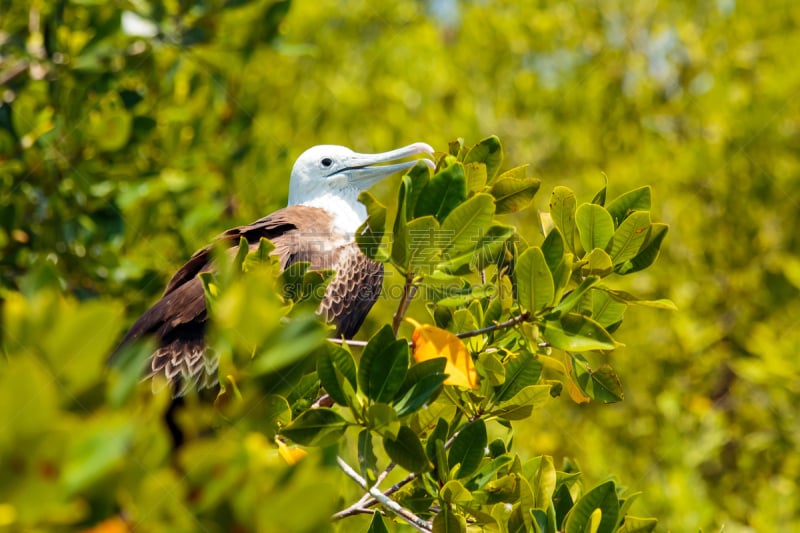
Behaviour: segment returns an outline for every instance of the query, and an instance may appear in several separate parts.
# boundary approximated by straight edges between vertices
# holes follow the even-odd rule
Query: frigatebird
[[[386,177],[415,165],[418,160],[395,162],[419,154],[433,155],[433,149],[427,144],[419,142],[395,150],[376,154],[361,154],[342,146],[322,145],[307,149],[296,161],[291,172],[288,206],[247,225],[225,231],[216,239],[231,247],[237,246],[243,236],[252,247],[258,247],[262,236],[273,242],[282,270],[300,261],[311,263],[308,268],[335,270],[334,276],[328,285],[317,311],[322,318],[336,326],[336,335],[351,338],[357,331],[380,294],[383,277],[383,265],[364,256],[355,241],[355,233],[367,216],[366,208],[358,200],[359,193]],[[150,358],[149,377],[162,376],[172,387],[174,397],[181,397],[191,390],[214,387],[217,383],[217,359],[207,347],[204,338],[209,317],[200,273],[214,270],[212,244],[195,253],[171,278],[161,298],[135,322],[120,343],[120,348],[145,337],[154,337],[159,345]],[[431,159],[421,159],[432,167]]]

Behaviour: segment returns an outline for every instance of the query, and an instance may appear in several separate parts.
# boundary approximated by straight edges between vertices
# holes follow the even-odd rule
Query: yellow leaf
[[[429,325],[421,325],[413,321],[409,320],[415,327],[412,337],[414,345],[413,355],[417,362],[443,357],[447,359],[445,372],[449,375],[443,384],[460,386],[474,389],[478,389],[478,376],[472,359],[469,352],[463,342],[457,337],[448,331]]]
[[[286,463],[290,465],[294,465],[301,460],[307,455],[306,451],[298,447],[289,447],[282,441],[276,438],[276,441],[278,448],[279,455],[283,458]]]

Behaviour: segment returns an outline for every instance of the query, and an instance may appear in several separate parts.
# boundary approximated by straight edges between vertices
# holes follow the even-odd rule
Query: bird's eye
[[[330,167],[331,166],[333,162],[331,158],[326,158],[328,157],[321,159],[321,165],[326,168]]]

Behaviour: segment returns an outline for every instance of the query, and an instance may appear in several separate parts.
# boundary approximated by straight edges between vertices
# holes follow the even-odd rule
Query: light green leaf
[[[592,318],[602,326],[606,328],[622,320],[624,313],[627,308],[627,304],[613,299],[607,292],[600,290],[596,290],[592,292]]]
[[[586,263],[580,267],[582,274],[604,277],[610,274],[613,270],[613,266],[611,258],[606,251],[599,248],[595,248],[588,253],[582,260]]]
[[[577,205],[575,194],[571,189],[561,186],[554,187],[549,203],[551,219],[555,225],[561,232],[568,249],[574,253],[576,249],[574,239],[576,228],[575,218]]]
[[[388,260],[388,252],[387,248],[385,227],[386,221],[386,208],[367,191],[363,191],[359,194],[358,199],[365,207],[367,211],[367,218],[356,232],[355,239],[362,253],[375,261],[384,262]]]
[[[547,318],[551,320],[559,317],[564,314],[569,312],[576,307],[587,291],[599,282],[600,278],[593,276],[589,276],[582,281],[579,286],[572,290],[558,305],[553,308],[552,312],[547,315]]]
[[[333,410],[326,408],[317,408],[304,411],[290,424],[281,431],[282,435],[296,443],[308,446],[323,446],[334,443],[343,435],[349,423]]]
[[[576,223],[579,231],[580,240],[584,250],[589,251],[595,248],[605,249],[609,243],[614,234],[615,230],[613,219],[607,210],[597,204],[585,204],[578,207],[575,216]]]
[[[519,303],[525,309],[534,313],[539,312],[552,304],[554,296],[554,286],[553,277],[547,265],[545,258],[541,249],[537,247],[530,247],[518,257],[514,275],[516,279]]]
[[[487,176],[490,181],[495,177],[503,161],[503,150],[501,142],[497,136],[493,135],[482,140],[468,151],[464,159],[464,163],[480,162],[486,164]]]
[[[620,265],[636,256],[645,241],[650,224],[650,216],[648,211],[636,211],[626,218],[619,226],[615,232],[611,242],[609,254],[615,266]]]
[[[650,533],[655,532],[658,520],[654,518],[642,518],[626,515],[623,524],[617,529],[616,533]]]
[[[466,533],[466,523],[464,518],[458,515],[448,506],[444,506],[438,514],[434,518],[432,524],[432,533]]]
[[[635,257],[618,268],[618,273],[623,274],[629,274],[643,270],[653,264],[658,257],[662,243],[668,232],[669,226],[661,223],[652,223],[649,228],[648,235],[644,244]]]
[[[490,413],[491,416],[501,418],[507,420],[522,420],[529,417],[534,409],[538,408],[544,405],[552,399],[551,392],[551,385],[548,384],[544,385],[530,385],[525,387],[507,401],[502,402],[494,409]]]
[[[543,366],[528,350],[522,350],[517,354],[511,355],[504,366],[505,370],[505,379],[502,385],[495,387],[494,392],[495,401],[500,402],[512,399],[515,395],[528,386],[536,384],[541,376]]]
[[[516,230],[513,226],[506,226],[498,224],[492,224],[484,233],[480,234],[474,243],[473,248],[465,251],[459,255],[451,255],[447,261],[439,264],[437,268],[446,274],[457,275],[463,275],[477,270],[486,268],[491,265],[498,265],[504,260],[506,252],[506,241],[511,238]]]
[[[611,336],[601,325],[585,316],[573,313],[565,314],[559,321],[547,321],[542,324],[542,335],[550,345],[556,348],[568,351],[579,352],[595,350],[612,350],[617,346]]]
[[[647,300],[641,299],[625,291],[608,289],[607,287],[599,287],[609,294],[613,298],[618,301],[625,303],[647,307],[675,311],[679,310],[677,307],[672,301],[668,299]]]
[[[447,503],[460,504],[464,504],[473,500],[472,495],[470,491],[466,489],[460,481],[456,480],[450,480],[440,489],[439,493],[442,499]]]
[[[541,184],[540,180],[533,178],[524,178],[504,177],[495,181],[491,188],[490,192],[495,199],[497,214],[513,213],[524,209],[528,207],[532,201]]]
[[[491,226],[494,214],[494,203],[492,195],[479,193],[458,206],[450,213],[441,226],[441,231],[443,242],[444,256],[446,260],[460,255],[464,252],[472,252]]]

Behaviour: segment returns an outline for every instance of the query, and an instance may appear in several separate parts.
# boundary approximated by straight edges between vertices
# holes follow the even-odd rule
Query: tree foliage
[[[275,531],[329,528],[330,516],[364,494],[341,474],[330,444],[304,455],[277,428],[341,443],[345,461],[372,484],[393,454],[403,458],[380,486],[389,487],[422,466],[408,431],[415,431],[431,465],[449,464],[445,484],[429,469],[398,492],[411,512],[438,509],[433,526],[459,528],[483,502],[474,498],[469,449],[452,461],[444,443],[473,415],[435,425],[430,435],[407,422],[441,402],[474,407],[495,400],[493,420],[485,420],[492,491],[514,490],[514,519],[534,528],[549,524],[536,510],[552,508],[558,522],[603,527],[614,512],[627,517],[621,531],[648,530],[652,521],[629,517],[628,501],[606,483],[610,471],[641,494],[633,514],[655,515],[670,530],[779,530],[798,525],[796,412],[798,266],[796,237],[798,160],[795,146],[797,8],[738,2],[587,5],[461,2],[363,2],[226,1],[222,2],[4,2],[0,6],[0,281],[3,299],[1,434],[0,524],[29,530],[75,529],[122,517],[157,530],[225,529],[233,522]],[[361,247],[389,265],[385,291],[362,330],[365,341],[389,324],[414,345],[403,382],[368,384],[380,403],[363,393],[361,348],[329,348],[325,330],[310,315],[313,294],[275,296],[304,280],[282,278],[259,257],[242,258],[247,277],[223,272],[205,283],[220,325],[213,342],[222,355],[224,394],[214,406],[190,400],[180,422],[194,442],[172,459],[161,419],[168,400],[138,383],[145,346],[106,374],[102,362],[121,332],[156,296],[174,268],[226,227],[250,221],[283,206],[292,158],[309,145],[332,142],[363,149],[382,149],[424,139],[447,153],[432,177],[421,168],[374,188],[364,199],[371,216]],[[463,355],[451,337],[511,320],[515,326],[461,339],[475,365],[478,388],[445,382],[459,370],[469,385],[471,368],[429,355],[441,350]],[[406,313],[422,326],[392,320],[408,278],[416,288]],[[381,530],[382,518],[366,514],[338,522],[334,527]],[[308,411],[320,391],[319,380],[335,402],[328,410]],[[489,138],[475,150],[470,144],[494,131],[505,143]],[[678,314],[657,309],[669,305],[661,295],[678,303]],[[348,406],[354,397],[366,403],[366,414]],[[547,400],[559,387],[573,400]],[[445,148],[457,133],[472,141]],[[513,489],[499,482],[501,472],[517,481]],[[518,453],[523,469],[502,462]],[[224,334],[236,326],[247,334],[243,339]],[[506,351],[485,352],[502,340]],[[408,192],[398,212],[398,190]]]

